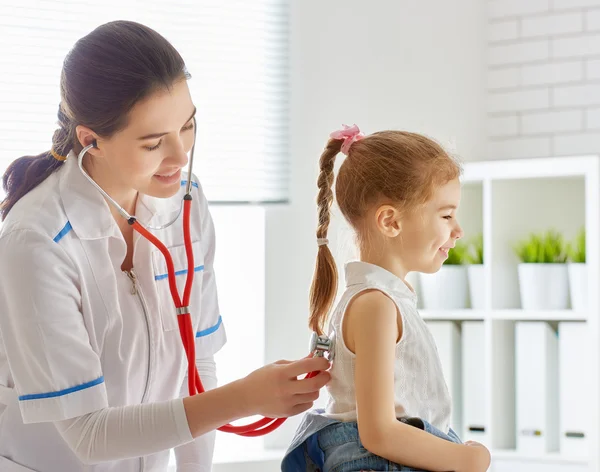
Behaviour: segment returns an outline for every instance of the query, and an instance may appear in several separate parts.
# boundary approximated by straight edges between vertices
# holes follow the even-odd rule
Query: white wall
[[[369,0],[293,0],[291,10],[291,92],[292,201],[289,206],[268,209],[267,217],[266,360],[271,361],[281,358],[295,359],[307,355],[308,336],[307,321],[308,292],[316,253],[316,182],[319,156],[331,132],[343,123],[356,123],[367,133],[383,129],[403,129],[422,132],[452,146],[464,160],[482,160],[485,141],[485,112],[484,108],[486,33],[485,3],[480,0]],[[286,447],[297,423],[297,418],[287,422],[279,435],[273,434],[266,439],[271,446]],[[334,226],[330,240],[334,246],[336,230]]]
[[[600,152],[600,0],[494,0],[488,2],[489,44],[487,88],[488,92],[488,146],[487,157],[494,159],[596,153]]]

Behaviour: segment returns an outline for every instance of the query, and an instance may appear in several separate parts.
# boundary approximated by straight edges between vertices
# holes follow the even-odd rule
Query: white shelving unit
[[[600,347],[600,289],[600,161],[600,156],[574,156],[570,157],[478,162],[465,164],[463,195],[459,217],[467,238],[482,232],[484,241],[485,310],[421,311],[427,321],[448,320],[460,323],[464,321],[480,321],[484,324],[485,342],[485,376],[481,379],[485,384],[486,432],[482,440],[492,451],[492,472],[600,472]],[[589,441],[592,446],[587,457],[570,457],[560,452],[544,454],[521,454],[517,448],[515,389],[515,325],[516,321],[546,321],[555,326],[559,321],[575,321],[585,323],[592,355],[572,367],[589,377],[590,389],[588,410],[590,421]],[[512,249],[515,242],[534,232],[555,228],[571,241],[582,226],[586,229],[587,240],[588,294],[588,308],[584,313],[571,311],[526,311],[521,309],[517,273],[518,261]]]

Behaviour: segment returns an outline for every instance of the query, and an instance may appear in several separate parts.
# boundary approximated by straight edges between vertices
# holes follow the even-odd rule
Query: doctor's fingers
[[[312,372],[317,371],[324,371],[330,369],[330,362],[326,358],[320,357],[315,357],[313,358],[305,358],[288,364],[283,367],[286,371],[289,378],[295,378],[301,375]]]
[[[307,379],[295,380],[292,387],[295,394],[306,394],[314,392],[317,392],[328,383],[331,378],[331,373],[323,371],[313,378]]]
[[[294,404],[299,405],[297,404],[311,403],[315,401],[319,398],[319,391],[315,391],[313,392],[307,393],[297,394],[292,397]]]

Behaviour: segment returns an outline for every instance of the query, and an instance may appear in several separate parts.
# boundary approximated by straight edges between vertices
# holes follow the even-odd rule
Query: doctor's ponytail
[[[54,156],[66,156],[71,141],[68,128],[62,126],[61,119],[62,112],[59,109],[59,122],[60,128],[55,131],[52,141],[52,149],[36,156],[25,156],[15,160],[10,164],[5,173],[2,180],[4,190],[8,196],[0,204],[0,212],[3,220],[15,203],[31,190],[37,186],[56,170],[62,166],[64,160],[58,159]]]
[[[3,221],[18,201],[61,167],[69,151],[78,154],[83,147],[76,137],[76,127],[81,124],[91,129],[100,136],[109,137],[127,126],[129,113],[136,103],[158,90],[169,89],[178,81],[190,78],[182,58],[175,48],[162,36],[150,28],[135,22],[127,21],[114,21],[100,26],[78,41],[67,55],[64,61],[60,84],[61,100],[58,113],[58,128],[53,137],[51,149],[36,156],[27,156],[16,159],[8,168],[2,179],[6,197],[0,204],[0,215]]]

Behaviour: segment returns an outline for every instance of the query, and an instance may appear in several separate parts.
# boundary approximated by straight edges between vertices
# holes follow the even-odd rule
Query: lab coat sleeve
[[[198,437],[191,442],[179,447],[175,448],[175,452],[177,467],[177,472],[210,472],[212,469],[212,463],[216,434],[216,430]],[[210,390],[217,387],[216,365],[213,356],[203,359],[197,359],[196,365],[205,390]],[[183,398],[189,395],[188,389],[187,376],[186,376],[181,387],[180,396]]]
[[[192,441],[192,439],[182,399],[168,401],[108,408],[54,423],[60,434],[81,462],[88,465],[150,455]]]
[[[30,230],[17,229],[0,237],[0,327],[10,371],[13,377],[24,423],[55,421],[76,417],[107,407],[107,395],[99,357],[90,344],[88,334],[80,309],[81,304],[80,283],[75,265],[61,246],[48,237]]]
[[[201,304],[201,314],[198,327],[196,329],[196,358],[201,359],[211,356],[220,350],[226,342],[226,333],[222,317],[220,312],[214,266],[215,256],[215,229],[206,198],[203,193],[200,185],[198,183],[198,195],[199,201],[197,207],[200,211],[201,233],[201,240],[204,252],[204,265]]]

